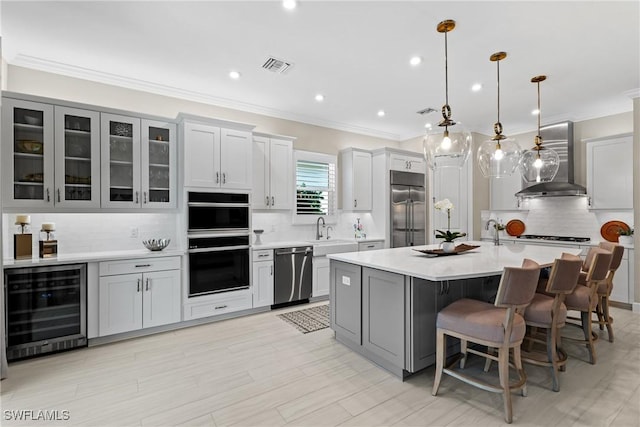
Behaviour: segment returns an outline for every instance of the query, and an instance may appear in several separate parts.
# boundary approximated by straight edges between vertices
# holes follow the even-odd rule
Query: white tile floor
[[[431,396],[433,367],[403,382],[337,343],[330,328],[305,335],[275,316],[279,311],[255,315],[11,364],[8,379],[1,382],[2,425],[161,426],[170,425],[219,426],[314,425],[492,426],[504,424],[501,396],[479,390],[445,375],[437,397]],[[640,315],[614,308],[616,342],[609,343],[604,332],[597,344],[598,364],[586,364],[586,349],[573,345],[566,346],[571,358],[561,378],[561,392],[550,392],[550,376],[545,368],[524,365],[529,377],[528,397],[514,396],[514,425],[523,426],[640,426]],[[69,421],[39,421],[19,422],[8,419],[8,410],[48,410],[69,411]]]

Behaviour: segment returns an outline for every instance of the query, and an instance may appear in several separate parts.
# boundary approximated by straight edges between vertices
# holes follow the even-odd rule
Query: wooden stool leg
[[[445,336],[443,332],[438,328],[436,336],[436,368],[434,382],[432,392],[433,396],[437,395],[442,376],[444,364],[445,350]]]
[[[558,365],[557,342],[557,337],[558,333],[557,329],[552,324],[551,329],[547,331],[547,341],[546,339],[548,361],[551,362],[552,378],[552,390],[556,392],[559,391],[559,383],[558,374],[559,370]]]
[[[486,358],[485,362],[484,371],[485,373],[489,371],[492,361],[492,359],[488,358]],[[491,347],[487,347],[487,353],[491,355],[494,355],[494,349]]]
[[[468,354],[467,353],[467,340],[461,339],[460,340],[460,349],[462,356],[461,360],[460,361],[460,369],[464,369],[467,359]]]
[[[596,307],[596,313],[598,318],[599,328],[600,330],[604,330],[605,318],[603,314],[603,301],[604,297],[600,296],[598,298],[598,303]]]
[[[519,381],[525,377],[524,369],[523,367],[521,355],[521,346],[515,346],[513,349],[513,358],[516,369],[518,376]],[[521,395],[526,398],[527,395],[527,388],[526,381],[521,390]]]
[[[608,297],[603,297],[602,300],[603,317],[607,328],[608,335],[609,341],[613,343],[614,341],[614,335],[612,327],[612,323],[613,319],[610,317],[609,312],[609,301]]]
[[[498,348],[499,370],[499,374],[500,384],[503,390],[503,394],[505,417],[505,421],[510,424],[512,421],[512,409],[511,394],[509,384],[509,348]]]
[[[581,312],[581,318],[583,331],[586,342],[587,340],[586,346],[589,352],[590,359],[589,362],[594,365],[596,362],[595,348],[592,329],[591,320],[591,312]]]

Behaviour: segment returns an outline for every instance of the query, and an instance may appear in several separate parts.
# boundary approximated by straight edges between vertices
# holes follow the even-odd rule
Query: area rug
[[[324,304],[318,306],[276,315],[281,319],[292,325],[305,334],[326,328],[330,326],[329,317],[329,304]]]

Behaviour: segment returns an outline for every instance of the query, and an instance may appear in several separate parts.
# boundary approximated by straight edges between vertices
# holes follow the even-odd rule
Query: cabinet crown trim
[[[255,128],[255,125],[243,123],[208,117],[194,115],[186,113],[178,113],[177,120],[183,123],[186,122],[196,123],[215,126],[217,127],[230,128],[238,130],[242,130],[251,131]]]

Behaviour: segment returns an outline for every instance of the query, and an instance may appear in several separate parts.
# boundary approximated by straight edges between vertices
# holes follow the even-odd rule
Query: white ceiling
[[[543,124],[567,119],[577,121],[633,110],[630,95],[640,89],[640,1],[467,2],[449,1],[301,1],[293,12],[283,9],[280,1],[151,2],[147,1],[109,2],[84,1],[59,2],[3,1],[1,6],[3,54],[8,63],[207,102],[213,104],[402,141],[423,133],[426,121],[437,123],[444,98],[444,36],[436,31],[437,22],[454,18],[457,28],[449,34],[449,96],[454,119],[465,123],[470,130],[490,135],[496,118],[496,68],[488,56],[503,49],[509,56],[501,62],[501,119],[507,135],[535,129],[536,89],[530,78],[543,73],[549,77],[541,86]],[[285,74],[275,74],[260,68],[269,55],[295,63]],[[408,64],[413,55],[423,56],[424,62],[415,68]],[[416,112],[428,106],[439,112],[420,117]],[[232,69],[243,73],[237,82],[227,76]],[[476,94],[469,89],[477,81],[485,87]],[[315,93],[324,93],[325,102],[315,102]],[[376,115],[381,108],[387,112],[384,118]]]

